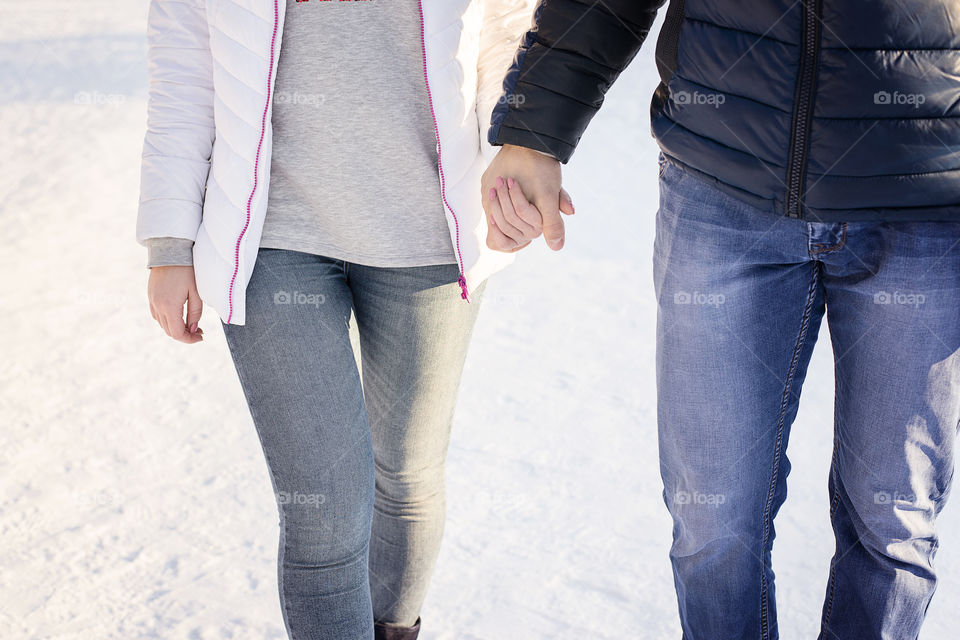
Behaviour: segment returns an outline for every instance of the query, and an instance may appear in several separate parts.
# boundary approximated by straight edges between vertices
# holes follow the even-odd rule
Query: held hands
[[[568,193],[561,188],[561,164],[554,158],[530,149],[506,144],[482,176],[483,205],[488,223],[488,248],[504,252],[515,252],[525,247],[542,234],[551,250],[560,250],[564,243],[564,224],[560,214],[574,215],[574,208]],[[202,311],[202,302],[197,291],[193,266],[158,266],[150,269],[148,296],[152,316],[171,338],[189,344],[203,341],[203,331],[198,326]],[[187,308],[186,321],[183,316],[184,304]]]
[[[561,214],[574,215],[574,209],[570,196],[561,186],[561,166],[555,158],[524,147],[504,145],[482,176],[482,196],[488,224],[487,247],[504,252],[514,252],[526,247],[536,238],[542,234],[551,250],[560,250],[564,243],[564,223]]]
[[[194,274],[194,268],[190,266],[158,266],[150,269],[148,285],[148,297],[152,316],[171,338],[189,344],[200,342],[203,338],[203,331],[198,326],[202,311],[202,302],[197,291]],[[183,304],[187,305],[186,322],[183,317]]]

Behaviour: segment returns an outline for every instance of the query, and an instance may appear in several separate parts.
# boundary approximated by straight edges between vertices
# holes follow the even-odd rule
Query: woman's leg
[[[247,291],[247,318],[245,326],[224,325],[226,338],[259,435],[277,499],[281,526],[278,575],[282,610],[288,634],[292,640],[368,640],[374,636],[368,577],[368,550],[373,500],[373,456],[359,373],[348,333],[352,302],[342,262],[295,251],[262,249]]]
[[[380,624],[407,627],[416,624],[439,549],[445,518],[444,487],[444,463],[459,382],[482,292],[475,291],[469,304],[460,298],[456,264],[407,268],[374,268],[349,264],[348,281],[353,295],[361,345],[364,392],[372,436],[376,468],[376,487],[369,567],[374,617]]]

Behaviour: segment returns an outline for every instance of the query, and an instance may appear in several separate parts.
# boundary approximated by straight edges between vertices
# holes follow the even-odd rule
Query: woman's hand
[[[537,237],[543,233],[542,217],[538,209],[528,201],[518,183],[512,178],[497,177],[495,188],[490,188],[487,205],[488,217],[488,228],[487,247],[503,252],[516,252],[526,247]],[[560,211],[572,216],[573,210],[569,195],[565,190],[561,189]]]
[[[203,338],[203,331],[197,326],[202,312],[202,302],[197,291],[193,266],[160,266],[151,268],[148,283],[148,297],[152,316],[171,338],[189,344],[200,342]],[[187,305],[186,322],[183,316],[183,306]]]
[[[574,211],[570,196],[561,186],[560,164],[555,158],[530,149],[505,144],[482,176],[484,204],[488,225],[487,247],[498,251],[511,252],[524,248],[534,239],[543,234],[549,247],[554,250],[562,248],[564,240],[564,226],[561,214],[573,215]]]

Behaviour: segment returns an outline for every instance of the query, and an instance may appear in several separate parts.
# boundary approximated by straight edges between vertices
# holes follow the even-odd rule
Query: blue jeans
[[[288,250],[261,249],[247,292],[246,325],[223,325],[227,342],[262,445],[278,505],[280,528],[278,575],[281,605],[288,636],[293,640],[372,640],[374,622],[405,627],[415,625],[440,546],[444,522],[444,465],[457,390],[483,287],[477,289],[470,305],[460,299],[457,264],[403,268],[374,268]]]
[[[836,395],[833,456],[829,480],[830,511],[837,549],[830,565],[820,633],[821,640],[916,639],[936,584],[933,557],[938,544],[935,521],[946,500],[953,473],[955,444],[960,416],[960,223],[905,222],[828,224],[793,219],[756,210],[669,162],[662,162],[654,260],[655,287],[658,300],[657,363],[659,437],[664,499],[673,519],[672,562],[684,639],[763,639],[778,638],[771,556],[775,516],[784,499],[790,466],[785,451],[806,370],[825,310],[835,356]]]

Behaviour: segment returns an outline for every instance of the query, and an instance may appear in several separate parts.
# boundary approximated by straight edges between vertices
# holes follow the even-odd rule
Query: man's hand
[[[512,252],[523,248],[542,233],[549,247],[554,250],[562,249],[564,242],[564,224],[560,213],[572,215],[574,210],[570,197],[561,187],[561,165],[555,158],[527,148],[505,144],[482,176],[482,196],[488,224],[487,247],[504,252]]]
[[[170,337],[182,342],[190,344],[203,340],[203,331],[197,326],[202,312],[202,302],[196,288],[193,266],[160,266],[151,268],[148,283],[148,297],[152,316]],[[183,306],[187,304],[187,317],[185,323],[183,315]]]

